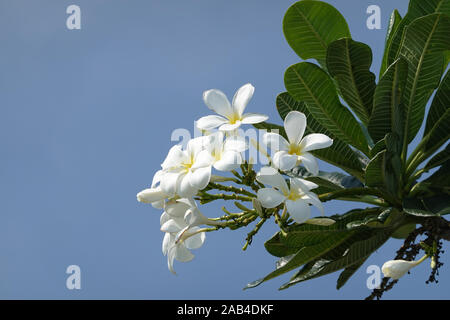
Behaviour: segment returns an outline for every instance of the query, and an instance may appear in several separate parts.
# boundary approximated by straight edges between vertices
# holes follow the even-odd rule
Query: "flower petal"
[[[299,156],[299,159],[308,171],[313,175],[317,175],[319,174],[319,170],[317,161],[313,155],[309,153],[306,152]]]
[[[187,154],[183,151],[181,146],[179,145],[175,145],[170,149],[166,158],[162,164],[161,163],[161,167],[165,170],[175,167],[177,167],[182,163],[188,160],[187,158]],[[161,176],[160,179],[161,181]]]
[[[234,124],[228,123],[226,123],[220,126],[219,129],[219,130],[224,131],[231,131],[235,130],[240,127],[241,123],[241,121],[237,120]]]
[[[248,145],[244,138],[239,136],[231,136],[226,139],[223,144],[223,151],[230,151],[243,152],[247,150],[248,149]]]
[[[151,188],[155,188],[160,182],[164,174],[164,171],[162,170],[158,170],[154,175],[152,181]]]
[[[173,218],[171,217],[165,212],[163,212],[160,217],[160,224],[161,226],[165,223],[171,219]]]
[[[206,236],[205,232],[201,232],[187,238],[184,242],[184,243],[188,250],[189,249],[197,249],[201,247],[204,244]]]
[[[198,129],[203,130],[211,130],[218,127],[223,124],[228,122],[229,121],[225,118],[221,116],[215,115],[210,115],[201,118],[196,121],[196,125]]]
[[[254,87],[249,83],[248,83],[239,88],[235,94],[233,98],[232,105],[233,111],[236,113],[241,117],[248,103],[252,97],[254,92]]]
[[[333,140],[327,136],[323,134],[316,133],[314,134],[310,134],[304,137],[301,142],[300,144],[301,146],[301,150],[306,152],[307,151],[315,150],[329,147],[333,144]]]
[[[137,199],[139,202],[148,203],[152,203],[163,200],[169,197],[168,194],[163,191],[162,191],[160,187],[156,187],[158,188],[151,188],[145,189],[138,193],[137,195]]]
[[[310,210],[309,206],[305,201],[301,200],[294,201],[290,200],[286,200],[286,207],[289,214],[296,223],[303,223],[309,219],[310,215]]]
[[[306,193],[313,189],[318,188],[318,185],[310,181],[301,178],[295,177],[297,178],[292,178],[290,179],[291,185],[291,189],[294,188],[301,191],[302,193]]]
[[[255,124],[260,123],[266,121],[269,117],[266,115],[254,113],[249,113],[242,115],[241,120],[241,122],[244,124]]]
[[[193,165],[192,165],[191,169],[196,169],[211,166],[214,161],[214,160],[211,155],[211,153],[207,150],[202,150],[195,156]]]
[[[188,205],[184,203],[178,202],[174,202],[176,203],[168,203],[165,207],[165,212],[172,217],[176,217],[180,218],[184,217],[185,214],[188,209],[192,208]]]
[[[233,111],[229,101],[225,94],[221,91],[216,89],[211,89],[203,93],[203,99],[208,108],[225,117],[228,118],[233,115]]]
[[[175,195],[176,193],[179,182],[179,179],[182,179],[185,174],[184,173],[174,172],[166,172],[160,183],[160,187],[166,194],[171,195]]]
[[[171,273],[176,274],[175,270],[174,272],[173,263],[175,258],[176,246],[177,245],[173,245],[168,249],[167,253],[168,261],[168,269],[169,269]]]
[[[175,257],[175,259],[181,262],[187,262],[191,261],[194,257],[194,255],[187,249],[185,245],[181,244],[176,246]]]
[[[298,145],[302,139],[306,126],[306,117],[303,113],[296,111],[291,111],[286,115],[284,122],[284,127],[290,143]]]
[[[272,150],[275,151],[287,151],[289,147],[289,144],[287,140],[279,134],[270,132],[271,133],[265,133],[263,136],[263,143]]]
[[[189,178],[189,181],[192,186],[197,189],[200,190],[204,189],[208,184],[210,180],[211,176],[211,166],[200,168],[199,168],[193,171]]]
[[[302,197],[303,200],[319,209],[322,215],[324,215],[324,209],[322,203],[317,196],[317,195],[311,192],[309,192],[303,196]]]
[[[188,210],[184,216],[184,219],[185,223],[191,227],[193,227],[209,223],[210,222],[208,218],[202,214],[198,208],[192,208]],[[196,228],[192,228],[190,229],[194,229]]]
[[[159,200],[161,201],[158,201],[151,203],[152,207],[156,208],[157,209],[163,209],[164,207],[165,201],[163,200]]]
[[[169,233],[165,233],[162,244],[162,249],[163,255],[167,255],[168,251],[170,247],[174,242],[174,235],[173,235]]]
[[[279,151],[274,154],[272,161],[274,167],[279,169],[282,171],[286,171],[290,170],[295,167],[296,164],[298,160],[298,156],[296,155],[292,155],[285,151]]]
[[[262,188],[257,191],[257,198],[259,202],[260,202],[262,207],[267,208],[273,208],[279,205],[285,201],[286,197],[280,192],[272,188]]]
[[[177,194],[181,196],[182,197],[191,197],[195,195],[198,191],[198,189],[191,185],[190,181],[193,173],[189,171],[186,175],[181,178],[178,187]]]
[[[195,159],[198,154],[199,153],[204,150],[209,148],[209,147],[211,143],[211,137],[207,136],[199,136],[201,137],[194,138],[188,141],[186,148],[186,152],[188,159],[188,163],[192,161],[192,159]]]
[[[256,177],[257,180],[261,183],[270,185],[280,190],[283,194],[288,195],[289,193],[289,189],[286,182],[279,172],[275,169],[271,167],[263,167],[258,173]]]
[[[229,171],[237,169],[242,163],[242,157],[240,153],[239,152],[231,151],[224,151],[221,156],[220,160],[216,161],[213,166],[216,169],[220,171]]]
[[[182,230],[183,226],[179,224],[181,222],[174,219],[171,219],[167,221],[161,226],[161,231],[166,232],[172,233],[176,233]]]

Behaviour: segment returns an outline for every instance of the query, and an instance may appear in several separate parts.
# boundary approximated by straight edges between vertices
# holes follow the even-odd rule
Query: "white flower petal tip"
[[[392,260],[385,262],[382,267],[382,271],[385,277],[389,277],[395,280],[399,279],[404,275],[412,268],[418,264],[418,263],[419,262],[415,261],[395,260]]]

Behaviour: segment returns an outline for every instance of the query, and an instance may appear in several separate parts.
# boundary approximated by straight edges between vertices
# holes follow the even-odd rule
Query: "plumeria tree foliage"
[[[217,113],[198,119],[197,126],[204,134],[189,141],[185,149],[178,145],[172,147],[150,187],[137,194],[138,200],[164,210],[161,219],[161,229],[164,233],[163,252],[168,258],[169,269],[174,273],[173,260],[187,262],[194,257],[190,250],[199,248],[205,240],[205,233],[225,228],[236,229],[255,223],[245,242],[244,251],[265,222],[273,220],[281,230],[265,242],[266,251],[279,259],[274,270],[260,279],[249,283],[246,288],[251,288],[287,272],[293,272],[292,278],[280,288],[284,289],[301,282],[339,271],[337,288],[342,287],[374,251],[391,238],[401,238],[405,241],[392,260],[385,263],[382,269],[385,276],[379,289],[375,289],[368,299],[378,298],[413,267],[429,258],[431,262],[431,274],[428,281],[436,281],[442,242],[450,239],[450,224],[443,216],[450,213],[450,82],[448,71],[450,56],[450,0],[411,0],[407,14],[403,17],[395,10],[391,15],[378,81],[372,70],[372,50],[366,44],[353,40],[345,18],[332,6],[322,1],[304,0],[294,4],[287,10],[283,22],[283,31],[288,43],[302,60],[286,69],[284,76],[286,91],[278,95],[275,103],[283,125],[272,124],[264,114],[243,113],[255,90],[251,84],[244,85],[236,93],[231,103],[222,91],[214,89],[206,91],[203,96],[206,106]],[[197,206],[218,200],[233,201],[238,213],[223,207],[224,215],[208,219]],[[357,202],[366,205],[345,213],[325,213],[321,203],[332,200]],[[239,131],[241,125],[252,125],[258,129],[267,131],[260,142],[246,139]],[[251,144],[268,159],[268,164],[259,166],[243,156]],[[336,172],[319,171],[317,158],[337,167]],[[423,127],[421,141],[413,147],[411,143]],[[311,217],[311,207],[316,207],[322,216]],[[422,250],[422,259],[414,260]]]

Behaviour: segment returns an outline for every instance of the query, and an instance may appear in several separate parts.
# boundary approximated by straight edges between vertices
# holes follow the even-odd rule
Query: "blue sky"
[[[283,75],[286,68],[299,60],[283,38],[281,23],[284,13],[294,1],[222,0],[166,1],[133,1],[103,0],[49,1],[1,0],[0,5],[0,111],[0,146],[3,154],[0,160],[0,298],[39,299],[359,299],[368,296],[366,266],[379,265],[393,257],[402,241],[391,240],[372,256],[342,290],[335,290],[338,273],[298,285],[281,292],[276,290],[289,276],[274,279],[252,290],[241,291],[245,284],[273,270],[276,259],[264,251],[263,243],[277,230],[273,224],[266,224],[245,253],[241,249],[248,230],[209,232],[205,243],[191,263],[174,265],[179,275],[171,275],[161,251],[162,233],[159,229],[159,211],[136,201],[136,193],[148,185],[171,145],[171,132],[177,128],[192,129],[194,120],[210,113],[202,101],[202,91],[217,87],[230,96],[243,84],[251,82],[257,90],[247,110],[268,114],[273,122],[281,123],[274,104],[276,95],[284,90]],[[329,2],[338,8],[347,20],[354,39],[369,44],[374,52],[373,70],[378,73],[389,15],[395,7],[404,15],[409,1],[334,0]],[[430,270],[426,262],[403,279],[385,298],[395,299],[412,298],[431,299],[450,298],[446,285],[450,276],[445,270],[450,261],[447,254],[438,285],[424,285]],[[82,290],[68,290],[65,285],[67,265],[79,265],[82,273]],[[81,7],[81,30],[67,30],[66,25],[66,7],[74,3]],[[382,30],[368,30],[366,8],[373,3],[381,6]],[[326,206],[326,214],[344,213],[356,205],[333,201]],[[220,215],[219,206],[211,205],[204,213],[210,216]],[[321,170],[334,170],[331,166],[321,163]]]

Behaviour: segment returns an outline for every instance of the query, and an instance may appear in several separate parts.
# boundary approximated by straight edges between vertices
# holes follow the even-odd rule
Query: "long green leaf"
[[[395,61],[398,57],[399,52],[401,45],[402,38],[404,34],[405,28],[412,22],[416,19],[430,14],[437,13],[441,13],[450,14],[450,0],[410,0],[407,14],[405,16],[401,21],[397,27],[394,32],[391,41],[387,45],[387,49],[388,55],[387,59],[386,68]]]
[[[446,148],[437,154],[425,165],[424,169],[427,171],[429,171],[431,169],[441,165],[450,160],[450,143],[448,144],[447,144]]]
[[[299,267],[311,261],[316,259],[327,252],[331,250],[340,244],[352,235],[353,232],[349,231],[350,232],[341,232],[333,234],[328,237],[323,241],[315,245],[303,247],[296,253],[281,265],[279,265],[277,269],[265,276],[265,277],[248,284],[245,288],[252,288],[257,286],[264,282],[274,278]]]
[[[442,81],[436,93],[429,111],[426,123],[423,139],[427,139],[427,141],[422,152],[428,153],[432,153],[439,148],[450,139],[450,73],[447,72]]]
[[[370,47],[363,43],[355,41],[349,38],[343,38],[333,42],[328,46],[327,55],[327,65],[330,75],[335,79],[343,98],[363,123],[367,125],[372,111],[373,97],[375,89],[375,76],[370,70],[372,62],[372,52]]]
[[[425,197],[421,197],[405,198],[403,202],[403,210],[407,213],[411,215],[422,217],[431,217],[442,216],[450,213],[450,195],[446,194],[441,194]]]
[[[432,104],[428,113],[424,134],[426,136],[447,110],[450,109],[450,73],[448,70],[445,76],[444,76],[434,97]]]
[[[298,111],[304,113],[307,118],[307,127],[304,134],[318,133],[322,133],[332,138],[334,143],[328,148],[316,150],[312,151],[313,155],[320,159],[336,166],[340,168],[361,180],[363,179],[363,168],[366,165],[364,157],[359,153],[351,148],[345,143],[336,137],[316,120],[313,117],[307,108],[304,102],[299,102],[292,98],[288,92],[285,92],[278,95],[276,101],[276,106],[281,117],[283,120],[290,111]]]
[[[290,281],[283,285],[280,289],[285,289],[297,283],[322,276],[356,264],[360,264],[372,254],[376,250],[388,240],[392,231],[389,229],[380,229],[371,232],[366,230],[357,233],[339,246],[325,254],[323,257],[314,262],[315,267],[305,273],[305,270],[302,270],[292,277]]]
[[[388,59],[389,49],[391,44],[394,37],[394,35],[398,28],[402,19],[402,18],[397,9],[395,9],[392,13],[390,18],[389,25],[387,32],[385,44],[385,50],[383,56],[383,58],[380,70],[380,77],[381,77],[389,66],[388,63]]]
[[[363,258],[355,263],[346,267],[341,273],[337,281],[336,288],[338,290],[344,286],[347,282],[358,270],[364,263],[367,259],[368,258]]]
[[[321,65],[325,67],[326,54],[327,46],[333,41],[343,37],[350,37],[350,32],[346,21],[342,15],[334,7],[327,3],[319,1],[304,0],[295,3],[288,9],[283,20],[283,31],[287,41],[293,50],[304,60],[312,58],[317,60]]]
[[[405,124],[404,147],[414,138],[422,124],[424,116],[425,107],[433,91],[439,84],[444,67],[444,52],[450,49],[450,39],[449,35],[450,25],[450,17],[444,14],[433,14],[414,20],[406,29],[400,50],[400,54],[408,61],[408,74],[404,97],[406,117]]]
[[[318,175],[313,175],[309,172],[303,167],[299,166],[294,168],[289,172],[285,173],[291,177],[299,177],[308,180],[317,184],[320,187],[314,190],[316,194],[321,194],[345,189],[346,188],[360,188],[364,185],[356,178],[352,176],[346,175],[339,172],[327,172],[319,171]]]
[[[352,145],[366,154],[369,153],[367,141],[359,124],[348,109],[340,103],[335,87],[333,82],[326,72],[316,65],[308,62],[303,62],[294,65],[288,68],[285,73],[285,85],[290,95],[296,100],[305,102],[308,109],[312,115],[321,125],[325,127],[335,136],[343,141]]]
[[[401,58],[392,64],[384,74],[376,88],[374,98],[374,108],[368,126],[368,131],[375,142],[378,142],[384,138],[387,133],[395,132],[399,135],[403,134],[403,124],[402,120],[403,112],[403,107],[401,104],[402,97],[404,92],[408,70],[408,64],[405,59]]]

